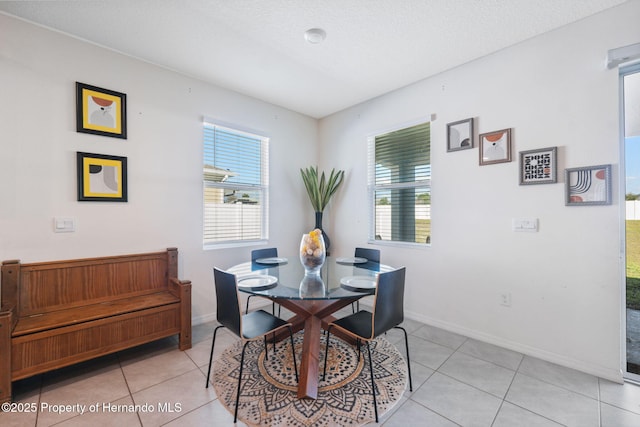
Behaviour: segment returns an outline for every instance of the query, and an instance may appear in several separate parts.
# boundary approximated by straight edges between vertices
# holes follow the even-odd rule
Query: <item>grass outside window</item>
[[[626,302],[627,308],[640,310],[640,220],[626,220]]]

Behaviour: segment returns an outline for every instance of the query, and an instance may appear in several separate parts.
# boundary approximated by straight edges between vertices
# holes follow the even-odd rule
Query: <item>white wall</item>
[[[421,250],[379,245],[384,263],[407,266],[407,293],[405,303],[407,315],[424,322],[611,379],[621,380],[621,283],[619,165],[618,72],[605,67],[606,50],[639,42],[640,32],[636,19],[640,14],[640,2],[635,1],[533,39],[323,119],[319,128],[323,167],[345,169],[347,177],[344,186],[330,207],[330,233],[336,255],[349,254],[354,246],[367,244],[366,135],[433,114],[437,117],[432,126],[432,247]],[[513,162],[479,167],[477,149],[446,153],[446,123],[475,116],[478,133],[513,128]],[[611,206],[569,207],[564,206],[564,168],[613,163],[614,201]],[[557,184],[518,186],[518,151],[559,146],[559,180]],[[512,233],[510,220],[521,217],[539,218],[539,233]],[[500,306],[500,293],[512,293],[512,307]]]
[[[180,252],[179,275],[193,282],[193,314],[195,322],[206,320],[214,314],[212,266],[225,268],[248,256],[251,248],[202,251],[202,117],[206,116],[254,129],[270,137],[271,179],[271,243],[285,251],[297,251],[301,233],[313,225],[314,218],[299,176],[299,168],[316,163],[317,121],[307,117],[122,55],[0,14],[0,260],[17,259],[27,262],[156,251],[175,246]],[[79,133],[75,129],[75,81],[126,93],[128,102],[128,140]],[[76,202],[76,151],[124,156],[128,158],[129,203]],[[77,221],[76,233],[53,233],[54,216],[74,217]]]

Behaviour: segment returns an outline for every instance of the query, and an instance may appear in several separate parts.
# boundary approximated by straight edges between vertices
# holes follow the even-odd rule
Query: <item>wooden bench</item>
[[[166,337],[179,334],[179,350],[191,349],[191,282],[177,279],[178,249],[170,248],[163,252],[23,264],[16,260],[3,262],[0,295],[0,402],[8,402],[12,399],[11,383],[17,380]]]

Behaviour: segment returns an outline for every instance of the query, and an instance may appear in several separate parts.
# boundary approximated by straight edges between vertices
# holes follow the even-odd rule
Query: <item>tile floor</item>
[[[502,427],[569,426],[640,427],[640,387],[629,384],[621,385],[419,323],[407,319],[404,325],[409,333],[414,389],[412,393],[407,390],[401,401],[379,421],[382,426],[485,426]],[[18,413],[0,413],[0,426],[119,426],[233,426],[233,417],[218,401],[213,387],[204,387],[209,352],[214,325],[210,323],[193,327],[193,348],[184,352],[178,350],[174,337],[15,383],[14,408],[23,411]],[[216,355],[235,339],[230,333],[217,334]],[[400,331],[387,334],[387,338],[404,353]],[[129,410],[132,405],[138,405],[138,412]]]

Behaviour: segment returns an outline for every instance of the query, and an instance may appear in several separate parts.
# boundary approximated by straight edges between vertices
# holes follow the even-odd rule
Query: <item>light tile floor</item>
[[[414,392],[406,391],[401,401],[379,421],[383,426],[481,426],[504,427],[569,426],[640,427],[640,387],[629,384],[621,385],[413,321],[407,320],[404,325],[409,333]],[[233,417],[218,401],[213,387],[204,388],[212,334],[215,324],[211,323],[193,327],[193,348],[183,352],[178,350],[174,337],[15,383],[13,413],[0,413],[0,426],[89,426],[233,426]],[[226,332],[218,334],[215,354],[219,353],[236,339]],[[404,353],[402,333],[393,331],[386,336]]]

